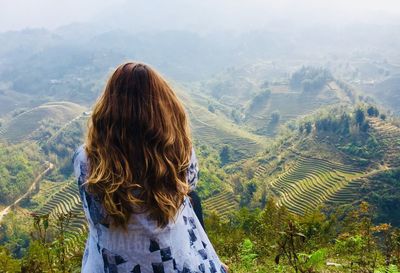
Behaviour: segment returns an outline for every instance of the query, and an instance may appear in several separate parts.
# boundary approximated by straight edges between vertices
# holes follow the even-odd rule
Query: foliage
[[[378,269],[373,272],[375,273],[400,273],[400,271],[396,265],[390,265],[387,267],[381,267]]]
[[[245,184],[243,192],[241,194],[240,204],[243,208],[243,206],[248,206],[253,198],[254,194],[257,190],[257,184],[253,179]]]
[[[299,70],[292,74],[290,81],[290,86],[294,89],[300,89],[305,92],[309,92],[318,91],[329,81],[333,79],[331,73],[326,69],[307,66],[302,66]]]
[[[37,174],[37,170],[39,169],[41,158],[40,160],[38,148],[35,144],[27,145],[5,145],[0,143],[0,203],[7,204],[14,200],[24,192],[26,192],[32,182]]]
[[[67,228],[73,214],[69,213],[67,214],[58,214],[55,219],[50,220],[48,215],[33,215],[34,228],[32,234],[33,239],[25,255],[21,261],[21,267],[23,272],[58,272],[62,273],[71,272],[76,272],[80,267],[80,262],[82,257],[82,253],[79,253],[78,257],[74,257],[75,254],[68,253],[67,244],[66,245]]]
[[[50,133],[51,138],[46,141],[41,143],[41,146],[47,158],[51,158],[52,162],[57,165],[57,170],[55,173],[59,174],[60,177],[56,177],[52,178],[61,180],[66,179],[71,175],[73,166],[71,159],[74,152],[82,142],[83,135],[84,135],[85,126],[86,120],[77,120],[69,124],[68,130],[64,130],[57,132]]]
[[[11,254],[6,248],[2,247],[0,247],[0,272],[21,272],[20,269],[19,261],[17,259],[13,258]]]
[[[379,111],[377,107],[373,106],[369,106],[367,109],[367,112],[368,116],[373,117],[378,117],[379,115]]]
[[[395,226],[400,226],[400,197],[398,191],[400,187],[400,172],[399,168],[394,170],[389,170],[382,172],[370,177],[365,187],[362,191],[362,195],[366,201],[374,206],[376,210],[374,217],[375,222],[381,222],[385,221],[390,223]]]
[[[196,150],[196,154],[198,158],[199,162],[200,169],[199,176],[199,182],[197,186],[196,190],[201,198],[205,199],[218,193],[224,190],[227,186],[225,181],[228,179],[226,174],[220,167],[221,163],[220,160],[220,156],[218,152],[210,147],[205,145],[198,145],[197,143],[195,144]]]
[[[277,111],[275,111],[271,113],[271,124],[277,124],[279,122],[280,118],[280,113]]]
[[[250,104],[249,106],[249,110],[254,112],[260,110],[260,109],[269,99],[271,95],[271,91],[268,89],[266,89],[258,94],[252,99]]]
[[[298,127],[301,134],[308,135],[314,130],[318,137],[322,138],[327,137],[333,138],[328,141],[333,144],[341,151],[353,157],[358,157],[358,165],[365,165],[363,162],[369,163],[373,160],[379,160],[383,157],[382,148],[384,144],[379,139],[370,129],[369,121],[366,116],[364,106],[359,106],[354,109],[353,113],[348,113],[349,111],[334,109],[321,114],[315,117],[313,124],[310,120],[302,122]],[[375,115],[379,110],[372,106],[368,107],[371,114]]]
[[[254,245],[251,241],[251,240],[246,238],[243,242],[242,244],[240,253],[241,267],[245,269],[250,271],[253,267],[253,264],[257,256],[258,255],[254,253]]]
[[[220,161],[222,166],[227,164],[231,162],[232,160],[232,149],[229,145],[225,145],[221,148],[220,155]]]
[[[377,225],[373,223],[374,209],[366,203],[361,203],[355,210],[345,211],[339,210],[327,215],[317,211],[303,217],[296,217],[288,213],[284,207],[277,207],[273,197],[268,199],[265,209],[261,211],[257,210],[251,211],[242,209],[226,222],[213,215],[206,219],[206,225],[209,236],[219,254],[235,272],[283,272],[287,273],[298,272],[339,272],[343,273],[386,272],[381,270],[396,270],[395,266],[399,266],[400,262],[397,258],[400,244],[397,244],[399,229],[391,227],[385,224]],[[382,239],[382,232],[386,232],[389,243]],[[390,244],[390,253],[386,251]]]

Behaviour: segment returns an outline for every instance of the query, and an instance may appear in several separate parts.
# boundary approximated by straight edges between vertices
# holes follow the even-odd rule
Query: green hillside
[[[276,71],[277,81],[266,79],[262,72],[252,74],[234,70],[226,72],[227,77],[193,83],[175,84],[179,96],[184,103],[189,116],[195,147],[201,170],[197,191],[203,199],[203,205],[208,231],[219,252],[241,272],[250,272],[243,267],[241,249],[248,240],[255,243],[256,252],[269,267],[274,267],[271,257],[278,254],[279,241],[288,221],[307,226],[311,218],[322,225],[327,221],[340,232],[350,227],[346,222],[341,227],[330,218],[337,214],[340,220],[350,216],[351,209],[367,201],[378,213],[370,216],[373,223],[389,223],[400,227],[399,217],[398,170],[400,166],[400,130],[395,117],[368,104],[361,104],[357,94],[350,85],[334,78],[326,69],[294,66],[292,77]],[[26,145],[16,157],[21,158],[24,166],[17,165],[21,174],[17,177],[9,164],[2,164],[2,169],[8,172],[1,186],[10,190],[3,202],[8,204],[22,194],[46,160],[55,166],[33,190],[4,217],[0,241],[10,249],[21,249],[21,257],[30,257],[29,251],[42,251],[47,255],[60,255],[57,249],[64,249],[66,258],[71,260],[70,266],[79,265],[87,230],[87,226],[75,181],[72,176],[71,156],[76,148],[83,142],[89,113],[85,107],[69,102],[51,102],[24,109],[20,107],[5,111],[0,129],[0,139],[11,147],[2,147],[4,157]],[[274,71],[270,62],[259,65],[260,70]],[[23,215],[28,215],[33,228],[27,226]],[[19,187],[12,187],[5,182],[18,182]],[[266,238],[275,245],[268,250],[268,242],[261,238]],[[328,231],[323,230],[317,235],[328,237]],[[36,150],[37,156],[33,158],[29,149]],[[341,238],[338,231],[329,238]],[[286,263],[281,272],[290,272]],[[10,232],[15,228],[20,230],[20,234]],[[302,230],[310,238],[315,235]],[[312,253],[315,249],[308,248],[306,253]],[[48,224],[46,235],[41,234]],[[275,223],[268,224],[269,219],[274,219]],[[332,261],[344,263],[345,259]]]
[[[279,140],[266,152],[261,154],[247,162],[232,165],[231,171],[243,177],[245,170],[250,168],[252,174],[250,177],[257,187],[256,191],[251,193],[252,198],[247,205],[261,206],[265,195],[276,196],[278,206],[285,206],[290,212],[300,215],[304,215],[322,206],[334,207],[359,203],[363,198],[368,181],[380,182],[375,179],[380,174],[399,168],[400,142],[400,129],[390,122],[376,117],[377,113],[372,113],[373,106],[367,108],[356,108],[353,113],[347,114],[348,110],[331,109],[328,113],[322,113],[308,117],[307,121],[301,121],[298,125],[299,131],[289,131],[286,136]],[[362,114],[362,120],[358,120],[358,116]],[[310,126],[307,130],[303,126]]]
[[[50,2],[48,6],[35,0],[24,6],[21,1],[3,1],[0,29],[0,273],[76,273],[81,271],[88,231],[71,160],[76,149],[84,142],[93,105],[104,89],[107,80],[122,62],[145,62],[166,78],[182,101],[189,119],[193,143],[200,169],[196,192],[202,200],[206,232],[221,261],[230,267],[229,273],[400,273],[400,26],[398,1],[361,1],[357,3],[334,1],[283,2],[249,1],[156,1],[125,1],[103,3],[79,1]],[[178,268],[179,273],[227,273],[204,262],[202,267],[189,270]],[[110,266],[121,261],[117,257],[102,263],[114,273],[127,265]],[[135,272],[148,270],[136,267],[124,270]]]
[[[215,195],[212,197],[205,200],[203,205],[206,212],[207,213],[216,213],[219,217],[224,218],[226,218],[230,216],[238,209],[239,205],[238,201],[236,200],[237,198],[233,193],[225,191]]]
[[[198,190],[204,200],[203,205],[209,234],[219,253],[233,257],[229,262],[241,272],[246,272],[239,254],[247,239],[256,244],[252,248],[262,259],[256,264],[270,268],[274,267],[271,256],[278,254],[279,241],[284,236],[281,230],[285,228],[285,221],[294,221],[300,230],[316,241],[315,235],[328,237],[328,231],[315,227],[307,232],[308,225],[330,225],[333,238],[341,238],[339,233],[351,228],[356,232],[362,232],[360,227],[354,228],[346,222],[340,225],[333,221],[339,207],[344,209],[337,217],[346,218],[350,208],[356,207],[366,200],[379,211],[379,215],[371,216],[371,221],[388,222],[399,226],[399,221],[390,221],[398,208],[397,203],[400,199],[397,188],[400,147],[400,129],[386,116],[380,114],[377,108],[367,105],[330,107],[317,110],[315,114],[308,114],[290,126],[283,127],[277,138],[271,139],[252,133],[245,124],[237,124],[224,115],[223,111],[210,112],[205,106],[208,96],[194,96],[190,98],[183,96],[191,121],[196,150],[200,161],[201,174]],[[31,144],[41,147],[40,157],[51,159],[56,166],[53,171],[40,186],[38,190],[23,202],[20,210],[34,215],[33,221],[45,226],[46,221],[52,223],[46,236],[49,242],[37,247],[46,253],[41,247],[52,244],[65,250],[65,257],[71,259],[70,266],[75,266],[74,257],[81,257],[87,228],[80,201],[76,181],[70,177],[71,168],[70,155],[82,141],[88,116],[81,114],[60,126],[41,131],[47,137]],[[337,254],[330,245],[330,252],[325,254],[331,260],[338,263],[347,264],[344,253]],[[11,220],[5,217],[4,242],[14,245],[9,226]],[[316,252],[315,247],[327,244],[327,239],[321,239],[316,243],[301,246],[308,253]],[[13,218],[14,225],[20,226],[27,219]],[[60,216],[64,221],[62,237],[59,232]],[[274,244],[274,249],[266,249],[267,241]],[[224,147],[228,147],[228,155],[223,153]],[[282,268],[290,270],[286,262]],[[321,208],[326,214],[317,212]]]
[[[35,134],[40,133],[40,130],[45,128],[46,122],[60,128],[73,119],[81,114],[84,110],[83,106],[68,102],[50,102],[22,112],[9,120],[6,120],[0,130],[0,138],[8,142],[17,143],[26,140],[35,139]]]
[[[272,137],[278,134],[280,126],[286,123],[311,114],[324,107],[334,104],[352,105],[356,100],[356,94],[351,88],[334,78],[328,70],[311,66],[296,68],[293,74],[289,77],[280,71],[280,73],[271,68],[271,63],[261,63],[244,68],[227,70],[212,79],[201,83],[195,89],[194,99],[208,106],[208,110],[213,113],[224,116],[249,131],[261,136]],[[272,74],[280,77],[275,80],[270,80]],[[263,70],[272,73],[263,75]],[[203,94],[201,98],[197,93]]]
[[[340,196],[343,198],[339,198],[335,195],[340,191],[348,187],[358,187],[357,182],[353,182],[365,174],[360,170],[341,164],[314,158],[305,158],[300,156],[290,168],[270,183],[270,188],[273,193],[279,197],[278,205],[283,205],[287,207],[289,211],[302,215],[313,210],[320,205],[334,197],[339,201],[346,202],[353,202],[352,196]]]
[[[87,228],[86,219],[83,212],[82,205],[78,192],[77,184],[74,180],[63,185],[57,185],[57,183],[53,183],[59,188],[43,205],[33,210],[36,215],[49,215],[51,221],[55,221],[59,215],[66,215],[71,214],[71,219],[66,227],[66,231],[71,233],[72,235],[86,230]]]
[[[186,107],[190,120],[193,138],[201,145],[202,144],[209,146],[218,151],[225,145],[230,145],[234,151],[233,155],[233,160],[237,160],[250,157],[263,150],[268,146],[268,140],[265,136],[260,136],[250,132],[245,128],[235,123],[221,111],[211,112],[209,108],[209,100],[213,101],[213,98],[205,94],[198,89],[193,87],[177,86],[177,91],[179,95]],[[220,104],[226,111],[228,108]]]
[[[35,145],[19,145],[11,146],[0,143],[0,204],[4,205],[8,205],[14,201],[18,197],[27,191],[36,176],[41,172],[44,165],[44,160],[40,155],[39,148]]]

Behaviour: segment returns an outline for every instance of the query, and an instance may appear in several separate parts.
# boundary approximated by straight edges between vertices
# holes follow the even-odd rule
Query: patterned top
[[[99,200],[93,195],[88,193],[83,184],[87,176],[87,158],[83,145],[75,152],[73,160],[75,175],[78,181],[80,195],[83,205],[84,212],[88,222],[89,232],[83,257],[82,268],[82,273],[196,273],[226,273],[214,249],[193,210],[190,200],[186,197],[176,216],[175,221],[171,221],[165,228],[159,228],[154,220],[150,219],[146,213],[132,214],[126,231],[119,228],[114,228],[106,222],[106,213]],[[187,176],[190,187],[195,189],[198,179],[198,171],[197,160],[193,150]]]

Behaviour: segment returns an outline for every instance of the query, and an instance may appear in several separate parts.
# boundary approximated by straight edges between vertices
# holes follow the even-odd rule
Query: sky
[[[289,22],[317,24],[377,23],[382,24],[400,21],[400,0],[394,0],[259,0],[125,0],[0,0],[0,31],[17,30],[27,28],[45,28],[54,29],[60,26],[76,22],[99,22],[112,25],[124,24],[123,17],[127,20],[135,18],[143,24],[154,29],[166,27],[179,28],[193,28],[197,29],[218,27],[227,28],[254,28],[279,22]]]

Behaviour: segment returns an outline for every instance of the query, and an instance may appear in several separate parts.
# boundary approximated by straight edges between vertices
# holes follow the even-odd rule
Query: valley
[[[289,87],[289,85],[271,86],[267,93],[260,91],[265,98],[261,99],[259,95],[247,98],[247,102],[243,101],[239,104],[226,104],[225,99],[198,93],[198,88],[184,90],[180,85],[178,91],[187,109],[190,119],[197,150],[204,146],[209,147],[208,155],[200,160],[208,161],[209,153],[218,155],[225,146],[229,152],[226,162],[220,168],[223,174],[216,178],[225,186],[207,194],[204,203],[206,213],[215,212],[227,220],[231,213],[243,205],[262,206],[256,199],[276,198],[278,206],[285,206],[289,212],[303,216],[318,207],[326,206],[331,207],[354,204],[362,200],[357,192],[367,178],[377,173],[399,167],[399,145],[390,145],[392,141],[400,141],[400,129],[389,121],[374,117],[367,117],[369,135],[373,134],[378,142],[383,155],[378,164],[370,163],[363,166],[354,163],[363,159],[338,147],[341,138],[340,134],[328,136],[317,133],[317,121],[321,111],[327,112],[328,117],[330,112],[340,111],[347,115],[350,110],[364,102],[354,102],[355,94],[342,90],[334,80],[327,80],[322,87],[310,94]],[[52,179],[69,179],[68,169],[71,153],[82,142],[89,112],[86,107],[74,103],[53,101],[37,106],[8,119],[1,128],[0,135],[2,141],[14,145],[21,143],[34,143],[42,149],[44,158],[49,157],[62,164],[57,167],[51,175]],[[59,214],[71,213],[72,217],[69,230],[74,233],[85,229],[85,221],[75,183],[71,181],[63,186],[54,186],[55,192],[45,203],[29,207],[37,215],[48,215],[53,219]],[[255,181],[256,188],[248,201],[243,201],[243,196],[237,195],[239,190],[231,178],[236,175],[246,181],[246,171],[249,179]],[[313,119],[315,124],[308,124],[310,132],[305,136],[296,131]],[[273,126],[270,114],[279,110],[279,118]],[[232,115],[234,109],[239,109],[239,118]],[[62,143],[69,143],[62,148]],[[39,190],[36,194],[44,194]]]
[[[202,199],[207,231],[224,259],[241,273],[251,272],[245,258],[255,251],[257,258],[251,260],[261,273],[264,268],[274,268],[275,272],[293,272],[288,261],[280,268],[279,260],[286,246],[282,244],[291,238],[305,269],[315,253],[326,251],[324,260],[344,266],[335,270],[325,263],[324,271],[309,266],[306,272],[362,272],[350,271],[354,258],[346,250],[363,256],[364,244],[355,245],[355,241],[368,234],[367,240],[376,240],[374,247],[382,244],[383,235],[374,229],[386,223],[394,237],[400,225],[400,189],[399,185],[400,153],[400,120],[398,114],[398,68],[393,61],[376,60],[366,53],[360,62],[356,57],[358,52],[340,59],[328,54],[311,61],[303,56],[258,58],[243,57],[229,66],[222,46],[205,59],[210,60],[215,52],[220,53],[212,68],[200,65],[188,70],[194,60],[170,50],[180,57],[175,65],[164,62],[160,52],[152,57],[157,68],[165,68],[166,75],[185,107],[189,117],[194,147],[199,158],[200,178],[197,191]],[[131,52],[128,44],[121,43],[119,52],[104,48],[97,42],[117,37],[127,43],[137,39],[126,33],[112,32],[84,39],[78,48],[64,44],[59,35],[49,36],[44,32],[31,34],[41,43],[53,45],[39,51],[33,44],[32,53],[26,52],[19,56],[38,70],[26,77],[27,67],[20,65],[11,65],[12,54],[0,52],[0,205],[5,208],[0,212],[0,255],[3,247],[10,256],[32,265],[38,252],[42,257],[64,255],[76,272],[82,257],[88,229],[73,171],[71,159],[74,152],[84,141],[92,106],[98,96],[109,73],[118,62]],[[59,63],[48,61],[62,52],[71,57]],[[153,56],[149,49],[138,43],[135,48],[145,56]],[[15,41],[27,39],[26,33],[15,33]],[[377,252],[381,264],[385,264],[381,245]],[[212,42],[206,35],[201,42],[208,46]],[[156,43],[152,35],[141,42]],[[180,37],[188,34],[172,33]]]

